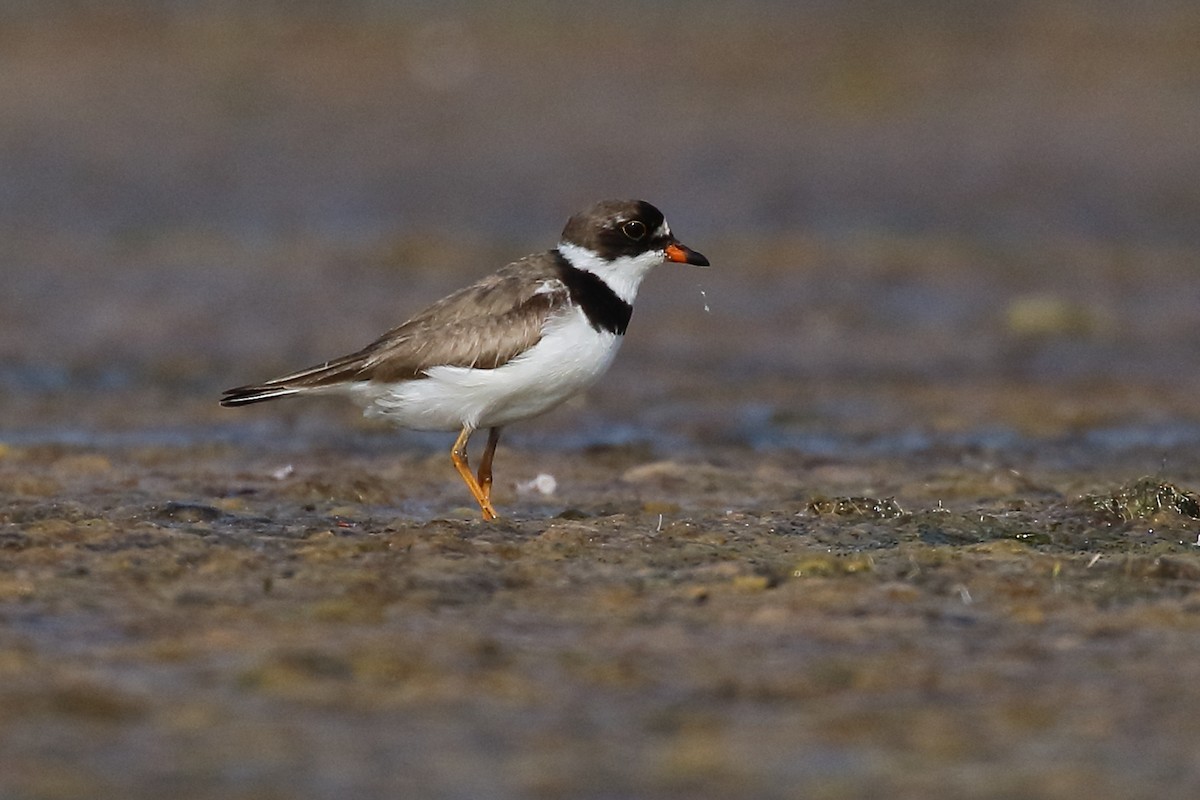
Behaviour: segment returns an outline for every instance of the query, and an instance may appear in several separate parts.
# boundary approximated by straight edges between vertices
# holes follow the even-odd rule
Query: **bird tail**
[[[233,407],[261,402],[300,393],[302,389],[298,387],[273,386],[268,384],[250,385],[232,388],[224,391],[220,400],[220,405],[227,407]]]
[[[298,394],[322,392],[331,386],[355,379],[364,364],[361,354],[354,354],[346,357],[288,375],[261,383],[235,387],[224,391],[220,400],[221,406],[232,407],[246,405]]]

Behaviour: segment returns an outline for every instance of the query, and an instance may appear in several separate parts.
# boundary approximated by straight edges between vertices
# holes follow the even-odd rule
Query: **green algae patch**
[[[856,575],[871,572],[875,565],[874,559],[868,554],[858,553],[845,555],[825,553],[816,553],[802,557],[792,567],[789,574],[792,578],[825,577]]]
[[[1145,477],[1107,493],[1084,496],[1083,501],[1085,506],[1094,510],[1102,516],[1118,521],[1152,520],[1164,514],[1195,520],[1200,519],[1200,498],[1194,493],[1153,477]]]
[[[905,512],[893,498],[878,498],[859,496],[835,497],[825,497],[817,496],[808,502],[807,511],[814,515],[826,515],[872,519],[895,519],[903,516]]]

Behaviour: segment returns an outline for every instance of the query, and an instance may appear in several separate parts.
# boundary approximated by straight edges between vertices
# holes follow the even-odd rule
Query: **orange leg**
[[[485,520],[493,520],[499,518],[491,504],[487,493],[481,488],[480,484],[470,470],[467,457],[467,443],[473,430],[465,426],[457,439],[451,452],[451,459],[454,466],[481,508],[482,515]],[[490,457],[485,453],[485,460],[488,464],[490,473]]]
[[[494,453],[500,437],[500,427],[494,427],[489,430],[488,441],[482,456],[477,478],[485,500],[489,500],[493,481],[492,468]]]

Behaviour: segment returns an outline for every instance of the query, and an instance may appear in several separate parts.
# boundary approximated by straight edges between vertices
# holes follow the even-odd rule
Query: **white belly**
[[[569,314],[550,323],[537,345],[497,369],[487,369],[441,366],[428,369],[428,377],[394,384],[357,384],[354,391],[369,416],[381,416],[403,427],[419,430],[458,430],[465,426],[480,428],[501,426],[546,412],[587,387],[606,371],[619,347],[622,337],[606,331],[596,331],[577,307]]]

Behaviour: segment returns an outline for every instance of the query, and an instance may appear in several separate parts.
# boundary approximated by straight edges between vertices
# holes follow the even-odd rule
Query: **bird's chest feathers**
[[[624,337],[604,329],[597,330],[582,309],[575,307],[569,313],[548,322],[541,340],[532,348],[495,371],[497,382],[508,384],[516,389],[527,387],[535,393],[557,396],[559,401],[588,386],[607,370]]]

